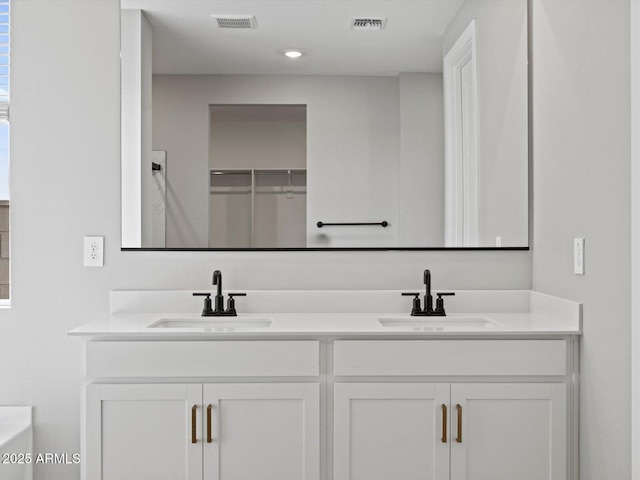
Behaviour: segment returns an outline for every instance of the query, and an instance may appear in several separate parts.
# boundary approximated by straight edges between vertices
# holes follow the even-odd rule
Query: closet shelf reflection
[[[306,246],[306,169],[295,169],[279,168],[275,169],[210,169],[210,205],[209,212],[210,228],[209,243],[211,248],[294,248]]]

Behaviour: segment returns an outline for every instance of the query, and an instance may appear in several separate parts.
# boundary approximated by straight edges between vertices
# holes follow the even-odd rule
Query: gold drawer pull
[[[193,405],[192,409],[191,424],[191,430],[192,428],[191,437],[191,443],[193,444],[197,443],[196,430],[196,419],[197,405]]]
[[[447,443],[447,406],[444,404],[442,404],[442,437],[441,439],[442,443]]]
[[[212,443],[212,422],[211,418],[212,414],[212,406],[210,403],[207,407],[207,443]]]
[[[457,414],[457,435],[456,442],[458,443],[462,443],[462,407],[460,404],[456,404]]]

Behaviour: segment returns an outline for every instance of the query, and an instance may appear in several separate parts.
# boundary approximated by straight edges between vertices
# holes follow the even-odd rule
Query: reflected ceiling
[[[122,9],[143,9],[153,27],[153,71],[158,74],[313,74],[336,75],[396,75],[400,72],[442,72],[442,52],[441,35],[462,4],[463,0],[398,0],[394,1],[340,0],[288,0],[218,1],[196,0],[122,0]],[[257,29],[220,29],[212,15],[250,15],[256,18]],[[384,31],[357,31],[351,28],[352,18],[387,18]],[[284,50],[293,48],[303,50],[306,54],[298,60],[288,59],[282,54]]]

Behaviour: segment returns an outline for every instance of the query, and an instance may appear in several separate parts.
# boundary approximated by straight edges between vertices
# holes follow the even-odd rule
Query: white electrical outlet
[[[84,266],[104,266],[104,237],[98,236],[88,236],[84,238]]]
[[[502,238],[501,236],[497,236],[496,239],[496,247],[502,247]]]
[[[574,273],[580,275],[584,275],[584,252],[585,238],[574,238]]]

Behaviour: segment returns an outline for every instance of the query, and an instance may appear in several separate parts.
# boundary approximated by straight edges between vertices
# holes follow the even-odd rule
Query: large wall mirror
[[[122,249],[389,249],[528,248],[528,170],[529,146],[528,1],[518,0],[121,0],[122,100]]]

